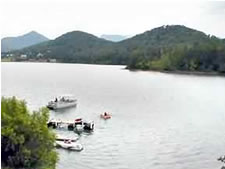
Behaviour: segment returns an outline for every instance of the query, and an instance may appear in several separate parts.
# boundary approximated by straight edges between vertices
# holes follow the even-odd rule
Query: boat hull
[[[78,151],[82,151],[83,150],[83,146],[79,143],[73,143],[75,142],[70,143],[66,143],[59,141],[55,141],[55,143],[56,147],[60,147],[68,150]]]
[[[111,117],[111,115],[100,115],[100,117],[106,120],[106,119],[110,119]]]
[[[48,108],[53,110],[62,109],[73,107],[74,107],[78,104],[75,102],[66,103],[62,102],[64,103],[58,102],[53,103],[55,104],[48,104],[47,106]]]

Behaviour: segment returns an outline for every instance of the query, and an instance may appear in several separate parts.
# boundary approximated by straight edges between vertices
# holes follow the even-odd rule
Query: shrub
[[[48,129],[46,124],[49,116],[49,112],[47,108],[43,108],[38,111],[30,112],[28,110],[25,101],[18,100],[14,97],[10,98],[6,98],[2,97],[1,104],[1,157],[2,167],[5,168],[54,168],[58,158],[54,148],[55,135]]]

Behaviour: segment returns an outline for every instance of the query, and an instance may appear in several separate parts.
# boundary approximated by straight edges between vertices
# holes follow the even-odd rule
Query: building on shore
[[[22,59],[27,59],[27,55],[25,54],[21,54],[20,57]]]
[[[55,63],[58,61],[55,59],[48,59],[48,62]]]

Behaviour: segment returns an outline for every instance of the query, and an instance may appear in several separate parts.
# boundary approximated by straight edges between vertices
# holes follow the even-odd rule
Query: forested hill
[[[126,47],[130,52],[130,57],[128,65],[129,69],[143,69],[164,70],[168,70],[203,71],[216,71],[225,72],[225,43],[220,39],[214,36],[207,35],[202,32],[179,25],[173,26],[166,26],[160,27],[136,36],[130,39],[121,42],[121,45]]]
[[[105,40],[84,32],[78,31],[74,31],[65,34],[53,40],[20,50],[15,52],[16,55],[25,54],[30,58],[37,58],[38,53],[41,53],[43,58],[52,58],[57,59],[58,62],[73,63],[82,63],[113,64],[124,64],[126,62],[116,58],[115,53],[115,43],[110,41]]]
[[[136,48],[140,48],[150,52],[150,49],[160,48],[169,47],[174,47],[174,45],[192,45],[196,43],[200,43],[211,40],[210,36],[208,36],[202,32],[182,26],[178,25],[173,25],[175,26],[165,26],[159,27],[135,36],[132,38],[120,42],[121,46],[126,46],[126,48],[131,49]]]
[[[225,72],[225,41],[214,36],[206,35],[205,33],[179,25],[173,25],[171,26],[162,26],[143,33],[117,43],[108,41],[87,33],[76,31],[67,33],[59,37],[54,40],[20,50],[15,52],[16,55],[25,54],[30,58],[36,58],[38,53],[41,53],[43,58],[56,58],[58,62],[77,63],[115,64],[126,64],[129,69],[142,69],[165,70],[172,71],[176,70],[195,71],[207,71]]]

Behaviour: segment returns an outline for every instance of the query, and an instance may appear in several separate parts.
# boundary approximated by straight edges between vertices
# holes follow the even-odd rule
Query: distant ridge
[[[2,39],[1,42],[1,51],[4,52],[8,52],[14,50],[22,49],[22,48],[37,44],[43,42],[50,40],[46,37],[34,31],[32,31],[28,33],[21,36],[15,37],[7,37]]]
[[[59,62],[72,63],[106,64],[127,65],[127,68],[134,69],[176,71],[176,70],[183,71],[219,72],[225,73],[225,46],[224,39],[220,39],[214,36],[206,34],[200,31],[186,27],[182,25],[169,25],[165,26],[162,26],[145,32],[119,42],[112,42],[81,31],[75,31],[66,33],[55,39],[16,51],[13,52],[14,56],[19,56],[24,53],[27,57],[27,59],[38,59],[37,56],[41,56],[41,59],[55,59]]]

